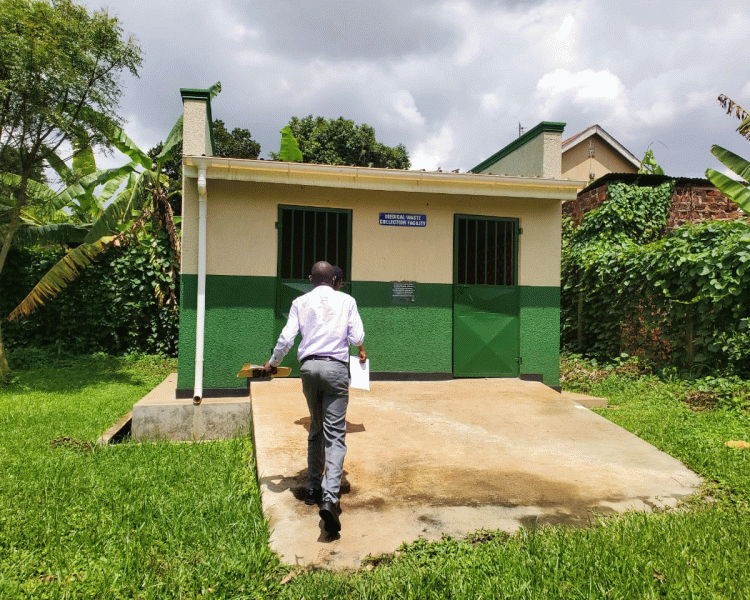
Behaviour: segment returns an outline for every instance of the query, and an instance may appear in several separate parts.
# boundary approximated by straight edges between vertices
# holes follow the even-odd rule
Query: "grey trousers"
[[[313,359],[305,362],[300,369],[303,391],[306,398],[311,418],[308,440],[308,487],[312,489],[322,488],[322,501],[337,503],[343,471],[343,463],[346,452],[345,436],[346,432],[346,412],[348,404],[349,371],[347,365],[334,361],[322,361]]]

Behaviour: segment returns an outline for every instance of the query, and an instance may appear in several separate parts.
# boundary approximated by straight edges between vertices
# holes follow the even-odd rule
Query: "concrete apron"
[[[673,506],[696,490],[702,480],[675,459],[575,402],[538,383],[509,379],[477,379],[436,382],[372,382],[370,392],[351,389],[347,421],[347,450],[341,499],[341,534],[332,538],[323,531],[317,506],[308,506],[301,500],[305,485],[308,412],[298,378],[251,383],[252,410],[257,462],[264,512],[271,526],[270,546],[286,563],[339,569],[358,566],[365,557],[393,552],[404,542],[440,539],[442,534],[460,537],[480,529],[514,531],[521,526],[552,523],[587,525],[595,514]]]

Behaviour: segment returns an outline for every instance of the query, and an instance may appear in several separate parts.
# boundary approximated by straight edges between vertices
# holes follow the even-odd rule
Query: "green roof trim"
[[[214,137],[213,122],[211,108],[211,93],[209,89],[186,88],[180,88],[180,92],[183,102],[187,99],[194,100],[202,100],[206,102],[207,106],[207,116],[211,147],[212,154],[216,156],[216,150]]]
[[[477,174],[524,145],[543,132],[555,132],[562,133],[566,124],[561,122],[550,122],[542,121],[534,127],[476,166],[468,171]]]

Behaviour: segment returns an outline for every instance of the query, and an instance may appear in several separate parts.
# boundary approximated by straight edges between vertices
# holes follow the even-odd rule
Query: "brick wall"
[[[608,185],[604,184],[587,192],[582,192],[578,194],[576,199],[564,202],[562,207],[563,217],[570,217],[576,227],[585,214],[591,210],[599,207],[607,198]]]
[[[687,184],[676,188],[672,198],[672,203],[666,229],[667,233],[687,223],[697,223],[708,220],[734,220],[742,217],[743,213],[736,204],[721,194],[714,186]]]
[[[697,223],[709,220],[734,220],[742,217],[743,213],[735,204],[720,193],[716,188],[709,184],[682,183],[677,185],[673,197],[665,233],[674,230],[687,223]],[[578,225],[585,214],[591,210],[599,207],[607,198],[608,183],[583,193],[579,193],[576,199],[565,202],[562,207],[563,215],[571,218],[574,224]]]

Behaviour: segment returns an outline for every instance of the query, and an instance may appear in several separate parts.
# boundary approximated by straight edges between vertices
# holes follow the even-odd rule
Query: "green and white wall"
[[[521,374],[540,374],[547,385],[558,385],[559,311],[560,200],[489,195],[376,190],[222,179],[220,168],[208,169],[207,261],[204,388],[242,388],[246,383],[234,377],[243,363],[267,361],[274,343],[274,314],[277,268],[277,220],[279,204],[350,209],[352,213],[351,293],[357,300],[366,329],[366,344],[373,372],[452,373],[453,240],[454,214],[470,214],[517,218],[523,231],[519,239],[518,280],[521,301],[520,322]],[[197,192],[190,178],[186,178],[183,213],[183,255],[178,388],[187,389],[193,386],[197,273],[196,245]],[[428,218],[426,228],[379,226],[379,212],[423,214]],[[392,281],[416,281],[415,302],[407,307],[392,305]],[[228,159],[211,159],[218,164]]]

